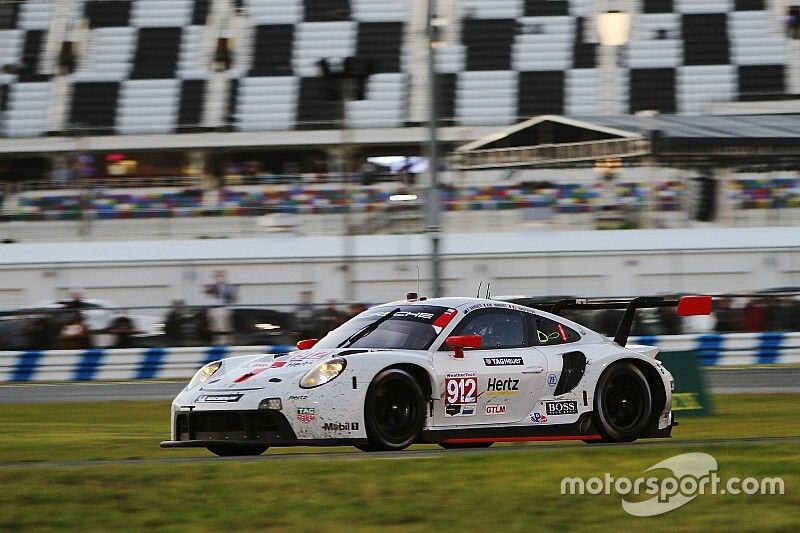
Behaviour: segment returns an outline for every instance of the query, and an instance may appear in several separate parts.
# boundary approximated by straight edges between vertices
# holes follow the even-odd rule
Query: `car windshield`
[[[428,349],[443,327],[436,321],[449,310],[445,307],[418,305],[402,305],[398,306],[384,306],[368,310],[330,332],[316,344],[314,348],[337,348],[350,338],[358,338],[348,348],[369,348],[423,350]],[[359,338],[355,334],[391,313],[390,317],[379,324],[374,330]]]

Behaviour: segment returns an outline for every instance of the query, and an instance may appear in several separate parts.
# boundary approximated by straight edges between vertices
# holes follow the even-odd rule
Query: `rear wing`
[[[703,295],[678,297],[638,297],[630,299],[593,299],[571,298],[548,301],[546,300],[531,299],[526,303],[524,298],[516,298],[512,300],[516,303],[559,315],[565,309],[597,310],[624,309],[625,311],[621,319],[614,337],[614,341],[621,346],[625,346],[627,342],[633,323],[635,314],[638,309],[677,307],[677,314],[683,317],[688,316],[709,315],[711,311],[712,297]]]

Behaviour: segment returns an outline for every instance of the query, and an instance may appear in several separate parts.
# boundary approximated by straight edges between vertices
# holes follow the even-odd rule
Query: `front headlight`
[[[339,376],[346,369],[346,360],[342,359],[332,359],[321,363],[304,375],[299,384],[300,387],[305,389],[312,388],[325,384]]]
[[[209,363],[204,366],[196,373],[187,386],[187,389],[190,389],[196,386],[210,378],[213,374],[217,372],[222,365],[222,361],[214,361],[216,362]]]

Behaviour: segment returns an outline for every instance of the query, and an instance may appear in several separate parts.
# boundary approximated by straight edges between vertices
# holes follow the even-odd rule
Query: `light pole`
[[[430,241],[430,264],[432,280],[432,297],[439,297],[443,294],[440,250],[441,228],[441,204],[438,177],[439,156],[438,151],[438,119],[436,79],[435,48],[437,39],[436,32],[437,25],[435,21],[436,13],[436,0],[428,0],[427,19],[426,24],[429,96],[429,144],[428,148],[429,158],[429,188],[427,198],[426,228]]]
[[[596,18],[597,30],[601,46],[601,73],[603,80],[602,86],[603,92],[603,101],[602,110],[603,114],[613,115],[619,112],[618,105],[619,81],[616,74],[618,59],[618,47],[627,44],[630,35],[631,17],[629,12],[610,10],[598,14]]]

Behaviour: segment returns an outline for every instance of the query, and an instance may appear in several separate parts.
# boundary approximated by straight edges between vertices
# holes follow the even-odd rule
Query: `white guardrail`
[[[263,353],[284,353],[295,348],[290,346],[239,346],[233,347],[214,346],[206,347],[146,348],[0,352],[0,382],[120,380],[171,378],[190,378],[199,367],[208,362],[230,356]],[[662,351],[677,351],[694,350],[698,355],[698,362],[705,366],[771,364],[800,364],[800,332],[792,333],[770,332],[764,333],[710,334],[632,337],[629,343],[659,346]]]

